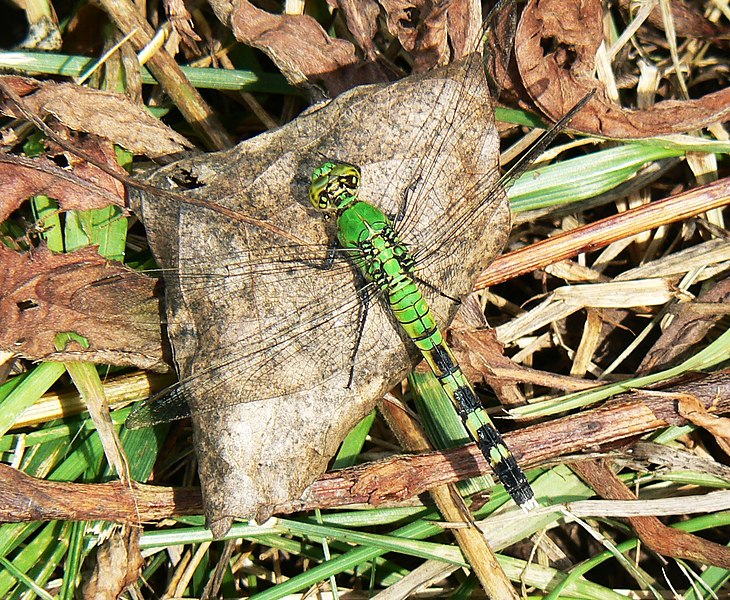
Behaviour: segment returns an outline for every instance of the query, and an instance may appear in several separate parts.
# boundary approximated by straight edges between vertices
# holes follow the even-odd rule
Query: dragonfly
[[[246,145],[225,152],[214,165],[206,155],[160,169],[147,183],[183,194],[187,200],[164,203],[164,194],[141,195],[141,213],[154,251],[164,271],[168,329],[180,375],[179,383],[142,404],[129,418],[128,426],[139,427],[192,415],[197,439],[210,441],[198,454],[200,463],[232,465],[229,475],[215,483],[228,496],[248,485],[239,473],[251,465],[274,473],[281,463],[303,461],[324,467],[340,441],[339,434],[321,434],[322,420],[350,428],[372,410],[375,400],[404,377],[419,355],[383,305],[353,265],[351,250],[332,247],[331,222],[318,217],[307,198],[311,175],[326,157],[360,166],[362,197],[377,198],[382,213],[396,216],[398,234],[411,249],[415,271],[440,324],[448,322],[471,287],[471,281],[501,249],[509,232],[509,210],[497,163],[498,139],[480,54],[471,56],[440,71],[380,87],[358,88],[288,126],[265,135],[263,140],[279,150],[276,166]],[[302,419],[270,442],[287,457],[273,462],[264,451],[240,460],[216,443],[222,438],[240,441],[231,424],[254,405],[261,424],[247,425],[244,436],[259,442],[279,421],[270,415],[278,408]],[[382,144],[382,115],[402,127],[391,144]],[[284,483],[278,498],[289,498],[312,480]],[[265,226],[235,220],[237,212],[259,219]],[[323,403],[325,407],[313,424],[309,420]],[[260,500],[262,492],[254,485],[250,492]],[[259,446],[249,443],[246,452],[256,453]]]
[[[209,497],[217,486],[222,497],[245,489],[257,498],[240,510],[256,513],[257,520],[270,514],[257,508],[260,497],[270,492],[282,500],[300,492],[314,476],[296,474],[275,493],[249,482],[260,471],[277,467],[252,441],[269,430],[275,409],[303,417],[271,442],[286,454],[276,462],[312,463],[316,471],[324,466],[342,438],[321,433],[322,420],[353,425],[372,409],[375,399],[401,380],[423,352],[477,443],[518,504],[528,509],[536,504],[532,490],[433,323],[447,324],[478,274],[501,249],[509,232],[509,208],[504,188],[514,175],[499,176],[498,141],[482,55],[478,51],[435,73],[412,76],[396,84],[358,88],[292,124],[260,137],[278,152],[277,166],[250,144],[225,152],[218,161],[204,156],[160,169],[148,183],[173,191],[184,200],[167,209],[150,209],[160,198],[141,198],[145,223],[156,255],[164,266],[169,330],[181,381],[137,407],[126,423],[134,428],[192,415],[204,492],[204,473],[223,465],[226,475],[209,484]],[[380,224],[392,219],[391,237],[403,263],[397,269],[417,282],[428,336],[413,324],[403,327],[379,296],[389,294],[369,269],[358,270],[358,251],[343,244],[332,247],[331,219],[313,218],[306,188],[319,189],[323,157],[334,172],[347,171],[354,197],[365,197]],[[260,416],[245,425],[246,442],[231,424],[251,404]],[[222,438],[249,454],[241,460],[219,443]],[[403,126],[384,144],[381,132],[397,125]],[[324,405],[313,425],[303,418]],[[226,511],[219,507],[206,514],[211,522]],[[230,216],[242,211],[252,218],[241,221]],[[226,319],[211,318],[228,312]],[[334,187],[344,182],[335,176]]]
[[[372,204],[358,198],[361,175],[360,169],[352,164],[327,162],[314,171],[309,192],[312,207],[337,217],[337,236],[341,247],[352,251],[352,259],[366,280],[385,296],[389,309],[413,343],[420,351],[445,392],[454,405],[465,427],[515,502],[526,511],[538,507],[534,494],[525,475],[481,404],[474,389],[464,374],[437,323],[434,315],[413,278],[415,262],[407,246],[400,240],[392,222],[382,211]]]

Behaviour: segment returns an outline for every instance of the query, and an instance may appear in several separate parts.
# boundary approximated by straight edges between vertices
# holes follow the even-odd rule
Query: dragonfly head
[[[361,175],[360,169],[354,165],[342,162],[326,162],[313,172],[309,192],[310,200],[314,208],[321,210],[338,212],[357,199]]]

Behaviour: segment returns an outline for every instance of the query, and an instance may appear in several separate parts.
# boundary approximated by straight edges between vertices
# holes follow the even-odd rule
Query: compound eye
[[[309,191],[310,201],[313,206],[320,210],[338,210],[343,203],[353,200],[357,195],[359,190],[360,172],[357,166],[346,163],[337,163],[327,162],[314,171]]]

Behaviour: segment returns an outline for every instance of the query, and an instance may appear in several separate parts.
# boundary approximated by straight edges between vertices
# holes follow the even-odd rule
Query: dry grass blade
[[[482,289],[578,255],[662,226],[681,221],[730,204],[730,179],[724,179],[648,204],[643,205],[585,226],[568,231],[502,256],[495,260],[478,279],[474,289]]]

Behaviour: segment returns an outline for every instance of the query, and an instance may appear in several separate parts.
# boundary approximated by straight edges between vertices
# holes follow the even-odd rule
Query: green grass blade
[[[24,588],[35,589],[35,586],[42,586],[50,574],[46,575],[48,567],[55,569],[66,550],[67,542],[64,538],[64,528],[62,522],[54,521],[44,525],[43,528],[12,558],[13,571],[7,570],[0,571],[0,597],[7,598],[12,590],[19,584]],[[18,572],[23,573],[35,583],[31,585],[26,585],[26,579],[19,581],[16,576]]]
[[[265,92],[277,94],[297,94],[296,90],[288,84],[282,75],[263,73],[256,73],[252,71],[188,67],[182,66],[182,70],[194,87],[224,90],[258,92]],[[78,77],[89,69],[94,67],[95,59],[86,57],[49,53],[19,51],[21,52],[0,52],[0,68],[9,68],[29,74],[48,74],[69,77]],[[142,83],[147,84],[157,84],[156,80],[147,69],[142,67]]]
[[[427,435],[437,450],[462,446],[471,442],[470,438],[450,400],[434,375],[430,372],[411,372],[408,377],[409,385],[413,393],[413,397],[417,412],[421,417]],[[494,480],[489,476],[485,475],[456,483],[458,488],[463,495],[472,495],[494,486]]]
[[[55,200],[43,195],[39,195],[31,198],[31,207],[42,236],[51,251],[55,252],[63,252],[64,246],[63,235],[58,204]]]
[[[86,521],[78,521],[71,523],[71,531],[69,537],[69,544],[68,551],[64,567],[64,573],[62,586],[58,596],[58,600],[73,600],[76,596],[76,590],[81,580],[80,573],[84,552],[84,539],[86,528]]]
[[[127,220],[123,217],[121,208],[116,206],[109,206],[104,208],[81,211],[67,211],[65,222],[65,250],[69,252],[91,245],[98,245],[100,255],[112,260],[123,261],[125,252],[127,227]]]
[[[4,435],[14,424],[17,419],[24,411],[41,397],[58,379],[65,371],[64,364],[55,362],[46,362],[39,365],[24,377],[21,381],[0,404],[0,434]]]
[[[680,149],[631,144],[594,152],[588,155],[529,170],[517,180],[508,191],[512,211],[516,213],[525,211],[557,206],[590,198],[610,190],[634,176],[638,171],[649,163],[660,159],[684,155],[685,151]]]
[[[44,600],[54,600],[53,596],[49,594],[33,580],[11,562],[3,557],[0,557],[0,565],[11,575],[17,579],[20,584]]]
[[[358,457],[362,449],[376,416],[376,411],[372,410],[347,436],[341,445],[337,455],[334,460],[331,468],[334,470],[346,468],[355,465]]]

